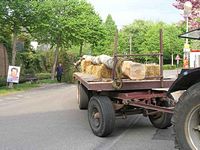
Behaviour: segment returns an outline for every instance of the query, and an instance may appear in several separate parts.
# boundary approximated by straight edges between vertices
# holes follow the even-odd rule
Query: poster
[[[16,66],[9,66],[8,71],[7,82],[14,83],[19,83],[20,71],[20,67]]]

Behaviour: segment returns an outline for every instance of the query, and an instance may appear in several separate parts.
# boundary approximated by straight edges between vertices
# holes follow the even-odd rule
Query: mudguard
[[[199,68],[191,69],[183,69],[176,80],[173,83],[169,89],[167,93],[168,94],[169,94],[176,91],[182,90],[186,90],[190,87],[196,83],[200,82],[200,66]]]

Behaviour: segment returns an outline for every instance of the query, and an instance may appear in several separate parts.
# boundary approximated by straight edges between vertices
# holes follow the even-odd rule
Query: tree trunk
[[[82,41],[80,45],[79,56],[82,56],[83,42]]]
[[[51,79],[54,80],[56,67],[58,58],[59,48],[59,44],[57,44],[54,54],[54,61],[51,73]]]
[[[17,38],[17,34],[15,33],[13,33],[13,37],[12,46],[12,64],[14,67],[16,60],[16,46]]]
[[[17,35],[14,31],[13,35],[12,44],[12,61],[11,63],[14,67],[16,60],[16,45],[17,39]],[[9,83],[9,88],[13,88],[13,83]]]

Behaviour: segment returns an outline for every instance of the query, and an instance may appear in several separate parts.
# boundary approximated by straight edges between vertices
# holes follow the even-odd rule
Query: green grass
[[[56,80],[46,79],[42,80],[39,80],[38,83],[41,84],[47,84],[58,83]]]
[[[163,64],[163,70],[173,70],[177,69],[177,67],[178,66],[174,65],[173,66],[169,64],[165,64],[164,66]],[[178,68],[182,68],[181,67],[181,66],[180,64]]]
[[[21,91],[23,91],[34,88],[41,86],[40,85],[35,83],[33,84],[27,83],[24,83],[20,84],[15,84],[14,83],[13,88],[8,88],[8,86],[6,86],[0,87],[0,95],[6,95],[11,93],[15,93]]]
[[[43,84],[48,84],[57,83],[57,81],[55,80],[47,79],[43,79],[45,80],[40,80],[36,83],[27,83],[15,84],[14,83],[13,88],[8,88],[8,86],[4,86],[0,87],[0,96],[5,95],[12,94],[10,93],[15,93],[28,90],[33,88],[40,87],[42,83]]]

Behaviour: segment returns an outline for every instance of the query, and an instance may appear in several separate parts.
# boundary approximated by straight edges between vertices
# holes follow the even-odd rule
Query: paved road
[[[165,70],[163,71],[164,77],[165,78],[177,78],[179,73],[180,73],[181,69],[177,69],[175,70]]]
[[[117,118],[115,130],[111,136],[106,138],[102,138],[96,137],[91,131],[87,119],[87,111],[82,111],[78,109],[76,97],[76,85],[58,84],[47,86],[25,92],[20,93],[7,96],[0,96],[0,150],[162,150],[174,150],[174,145],[172,132],[172,128],[161,130],[154,128],[150,123],[148,119],[140,115],[132,116],[125,120]]]

